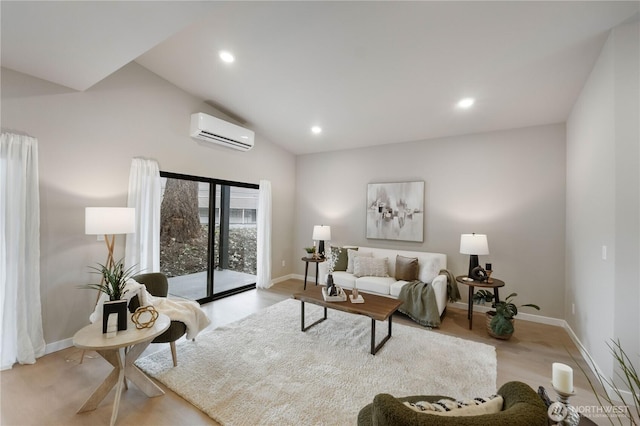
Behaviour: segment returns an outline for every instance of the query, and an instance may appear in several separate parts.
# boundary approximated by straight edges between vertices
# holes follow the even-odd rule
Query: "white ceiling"
[[[466,2],[189,2],[185,1],[37,2],[1,1],[2,66],[78,90],[87,89],[133,60],[188,92],[221,109],[261,135],[297,154],[326,151],[561,122],[565,120],[607,37],[608,30],[627,19],[637,19],[638,1]],[[476,97],[476,105],[467,111],[454,106],[461,97]],[[220,49],[230,50],[237,57],[233,64],[222,63],[217,56]],[[312,125],[323,126],[323,133],[315,136],[309,131]]]

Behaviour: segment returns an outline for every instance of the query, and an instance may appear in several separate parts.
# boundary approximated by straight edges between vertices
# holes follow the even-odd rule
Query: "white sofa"
[[[358,247],[358,254],[370,254],[376,258],[388,258],[389,277],[367,276],[356,277],[353,273],[342,271],[334,271],[332,275],[335,284],[344,289],[351,289],[356,288],[362,292],[398,298],[401,288],[409,281],[395,279],[396,255],[418,259],[419,268],[418,279],[423,282],[432,284],[436,298],[439,315],[441,316],[447,304],[447,276],[439,274],[440,270],[446,269],[446,255],[441,253],[434,253],[385,249],[366,247]],[[319,264],[319,282],[325,285],[328,273],[327,261]],[[346,250],[350,246],[345,246],[342,250]]]

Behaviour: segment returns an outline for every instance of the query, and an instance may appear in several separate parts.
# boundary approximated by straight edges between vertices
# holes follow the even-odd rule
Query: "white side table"
[[[149,397],[159,396],[164,394],[163,390],[159,387],[137,367],[133,364],[155,337],[163,333],[170,325],[170,320],[168,316],[160,314],[153,327],[140,330],[136,329],[135,324],[129,320],[127,330],[117,332],[116,336],[112,338],[106,338],[102,331],[102,321],[86,326],[77,332],[73,338],[73,344],[80,349],[94,350],[115,367],[103,382],[93,393],[79,410],[78,413],[95,410],[100,403],[115,385],[117,385],[110,425],[114,425],[117,417],[122,388],[126,386],[126,379],[130,380]]]

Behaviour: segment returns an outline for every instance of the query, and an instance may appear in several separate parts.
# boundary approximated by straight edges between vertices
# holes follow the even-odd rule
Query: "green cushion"
[[[464,417],[446,417],[416,412],[405,406],[402,402],[435,401],[448,397],[438,396],[415,396],[400,398],[396,398],[388,394],[380,394],[375,396],[373,403],[368,405],[361,410],[358,416],[358,426],[372,425],[383,426],[418,426],[422,425],[441,426],[473,426],[477,425],[498,426],[547,426],[547,414],[545,406],[535,391],[522,382],[507,382],[496,392],[504,398],[503,410],[499,413]]]
[[[333,250],[338,249],[340,250],[338,256],[338,258],[334,267],[334,271],[346,271],[348,263],[347,248],[341,247],[331,247],[332,252],[333,254]],[[355,250],[357,250],[357,248],[350,247],[350,249]]]
[[[395,276],[396,280],[414,281],[418,279],[419,271],[419,263],[417,257],[408,257],[397,255],[396,257],[395,272]]]

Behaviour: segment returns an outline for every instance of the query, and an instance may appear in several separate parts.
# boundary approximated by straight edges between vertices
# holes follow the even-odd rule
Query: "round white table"
[[[164,391],[139,369],[134,363],[155,337],[163,333],[170,325],[170,320],[168,316],[160,314],[153,327],[138,330],[135,325],[129,318],[127,330],[118,331],[116,337],[108,338],[102,332],[102,321],[98,321],[83,328],[76,333],[73,338],[73,344],[80,349],[94,350],[115,367],[103,382],[92,394],[78,411],[78,413],[95,410],[99,404],[106,396],[113,387],[117,385],[110,425],[115,425],[122,389],[127,386],[126,379],[130,380],[149,397],[164,395]]]

